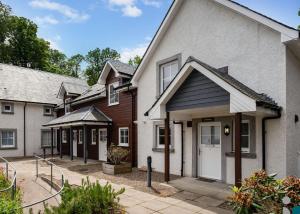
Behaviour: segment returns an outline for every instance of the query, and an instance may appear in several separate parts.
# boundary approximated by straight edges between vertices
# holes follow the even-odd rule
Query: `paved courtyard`
[[[110,180],[99,177],[94,169],[89,172],[89,168],[93,169],[95,162],[91,162],[87,165],[84,165],[87,169],[85,174],[70,170],[66,166],[82,166],[82,161],[76,160],[72,162],[68,161],[59,167],[70,184],[79,185],[81,184],[81,180],[89,176],[89,179],[94,183],[97,179],[100,184],[105,184],[108,182],[112,182],[112,186],[116,189],[119,189],[123,187],[126,189],[125,193],[121,195],[120,200],[121,205],[125,207],[126,211],[131,214],[138,213],[138,214],[157,213],[179,213],[183,214],[196,213],[212,213],[232,213],[230,210],[221,208],[224,201],[228,195],[228,191],[224,185],[216,183],[216,184],[207,183],[190,178],[179,179],[175,179],[168,184],[161,184],[161,186],[165,186],[167,191],[171,190],[171,193],[169,197],[163,197],[153,190],[143,191],[139,188],[124,184],[117,184]],[[17,170],[18,184],[24,193],[24,203],[30,203],[47,196],[51,195],[49,186],[47,185],[39,179],[35,179],[35,160],[21,160],[13,162]],[[43,163],[39,168],[39,173],[50,174],[50,167]],[[51,205],[55,205],[59,202],[60,198],[58,197],[49,201]],[[43,209],[43,205],[33,206],[34,213]],[[61,179],[58,169],[54,169],[54,175],[57,180]],[[186,187],[194,188],[192,190]]]

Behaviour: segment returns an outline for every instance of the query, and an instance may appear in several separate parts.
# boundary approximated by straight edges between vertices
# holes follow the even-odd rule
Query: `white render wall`
[[[297,116],[300,117],[300,59],[295,56],[292,51],[287,48],[287,56],[286,60],[287,70],[287,82],[290,84],[287,84],[287,97],[286,95],[287,103],[287,116],[286,120],[287,124],[287,145],[286,152],[287,158],[287,175],[295,175],[300,177],[300,122],[295,123],[295,115],[299,115]]]
[[[55,116],[44,116],[44,106],[39,104],[32,104],[28,103],[26,107],[26,156],[32,156],[34,153],[38,154],[42,154],[41,143],[41,130],[45,129],[42,125],[46,123],[55,118]],[[19,157],[24,156],[24,103],[20,102],[14,102],[14,114],[0,114],[0,128],[11,129],[17,129],[17,149],[1,150],[0,148],[0,156],[7,157]]]
[[[285,113],[286,101],[285,96],[286,90],[285,79],[285,47],[280,40],[280,33],[238,14],[231,10],[208,0],[186,0],[183,4],[181,8],[154,53],[144,70],[142,75],[138,81],[138,155],[138,161],[139,167],[146,165],[146,159],[147,155],[151,155],[153,159],[153,167],[159,171],[163,171],[164,166],[163,153],[152,152],[153,140],[153,123],[144,114],[152,105],[156,99],[156,62],[181,53],[183,64],[189,56],[193,56],[204,62],[217,68],[225,66],[229,66],[229,73],[234,77],[259,93],[265,93],[272,97],[278,104],[284,108],[282,119],[268,122],[267,127],[267,141],[268,145],[267,150],[267,167],[273,172],[278,172],[280,177],[286,176],[285,133]],[[171,174],[180,171],[180,165],[176,159],[179,158],[171,154]],[[192,138],[187,129],[186,134],[186,138]],[[189,162],[190,161],[186,161],[186,169]],[[258,162],[253,165],[259,167]],[[261,148],[258,144],[256,148]],[[189,151],[188,147],[185,151]]]

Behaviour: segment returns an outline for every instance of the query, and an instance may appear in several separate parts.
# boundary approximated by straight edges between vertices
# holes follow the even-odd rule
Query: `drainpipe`
[[[24,139],[24,157],[26,157],[26,110],[27,102],[24,103],[23,120],[24,124],[23,125],[24,133],[24,137],[23,135]]]
[[[181,177],[185,176],[184,175],[184,146],[183,131],[183,122],[179,122],[173,121],[173,124],[177,124],[181,125]]]
[[[131,122],[132,125],[131,134],[132,143],[131,148],[131,161],[132,167],[138,166],[137,165],[137,160],[136,156],[137,148],[137,144],[134,130],[135,128],[135,124],[134,124],[136,113],[136,107],[135,109],[136,103],[136,92],[130,90],[128,85],[127,91],[128,90],[131,95],[131,103],[132,107],[131,111],[132,115]],[[135,141],[135,145],[134,143]]]
[[[276,116],[268,117],[264,117],[262,120],[262,169],[265,170],[266,170],[266,121],[268,120],[272,120],[281,118],[281,111],[282,109],[281,108],[277,110],[277,114]]]

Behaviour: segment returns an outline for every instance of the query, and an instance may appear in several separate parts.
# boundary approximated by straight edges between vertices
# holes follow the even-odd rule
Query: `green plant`
[[[119,195],[125,192],[124,188],[116,192],[108,182],[106,185],[102,186],[97,182],[92,184],[87,177],[87,180],[82,180],[82,185],[79,187],[73,187],[66,182],[61,196],[62,200],[61,204],[57,207],[45,207],[45,214],[74,214],[78,213],[83,214],[99,214],[122,213],[121,208],[119,204]]]
[[[300,179],[292,176],[288,177],[284,179],[275,179],[276,174],[268,175],[264,170],[258,171],[248,178],[245,179],[240,188],[234,187],[233,188],[234,195],[230,199],[233,206],[234,212],[241,214],[249,214],[258,212],[263,213],[282,213],[283,206],[291,210],[294,207],[300,205]],[[287,205],[283,203],[283,198],[287,196],[291,199],[291,203],[287,204]]]
[[[11,191],[1,192],[0,195],[0,213],[3,214],[22,214],[21,201],[22,201],[20,189],[19,191],[18,187],[14,199],[11,198]],[[6,178],[3,168],[0,168],[0,190],[4,189],[10,186],[11,182],[7,179]]]
[[[112,145],[111,145],[107,152],[107,156],[111,163],[115,165],[120,165],[122,160],[123,160],[128,156],[129,152],[127,149],[120,147]]]

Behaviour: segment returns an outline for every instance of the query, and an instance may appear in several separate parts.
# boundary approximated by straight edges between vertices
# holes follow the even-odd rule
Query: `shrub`
[[[0,193],[0,213],[3,214],[19,214],[23,213],[22,210],[21,201],[22,201],[21,197],[21,193],[19,189],[17,188],[16,194],[14,200],[11,197],[11,191],[8,191]],[[0,190],[4,189],[10,186],[10,181],[6,179],[3,168],[0,168]]]
[[[61,204],[57,207],[45,208],[45,214],[71,214],[75,213],[86,214],[99,214],[122,213],[121,208],[119,204],[119,195],[123,193],[126,190],[123,188],[116,192],[108,182],[106,185],[102,186],[97,182],[92,184],[87,177],[87,180],[82,180],[82,185],[79,187],[71,187],[66,180],[65,186],[61,195],[62,200]]]
[[[123,160],[128,156],[129,152],[127,149],[120,147],[112,145],[111,145],[107,152],[108,159],[109,159],[112,164],[116,165],[120,165],[122,160]]]
[[[290,210],[294,207],[300,205],[300,179],[292,176],[288,177],[284,179],[275,179],[276,174],[269,175],[264,171],[257,171],[250,177],[245,179],[240,188],[234,187],[233,188],[234,195],[230,198],[235,212],[241,214],[249,214],[258,212],[263,213],[282,213],[283,206]],[[291,203],[287,204],[287,205],[283,203],[283,198],[287,196],[291,199]]]

